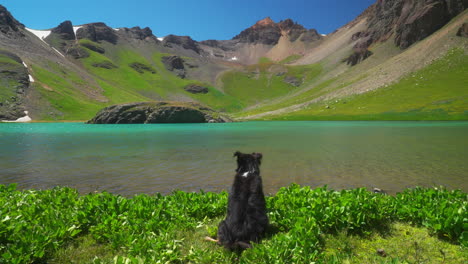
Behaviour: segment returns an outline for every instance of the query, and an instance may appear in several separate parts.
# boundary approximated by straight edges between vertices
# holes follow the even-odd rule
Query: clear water
[[[0,184],[18,183],[19,188],[50,188],[54,186],[70,186],[85,193],[97,190],[129,195],[137,193],[167,193],[175,189],[190,191],[218,191],[228,189],[232,182],[236,163],[232,155],[237,150],[244,152],[262,152],[264,157],[261,169],[265,191],[271,193],[294,182],[302,185],[319,186],[327,185],[335,189],[362,187],[378,187],[394,193],[408,187],[444,185],[448,188],[468,191],[468,122],[248,122],[244,123],[206,124],[97,125],[88,125],[80,123],[34,123],[28,124],[0,123]]]

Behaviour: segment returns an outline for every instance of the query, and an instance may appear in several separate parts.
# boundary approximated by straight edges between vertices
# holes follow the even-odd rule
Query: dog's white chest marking
[[[242,176],[243,177],[246,177],[244,178],[248,177],[248,176],[250,172],[249,171],[245,172]]]

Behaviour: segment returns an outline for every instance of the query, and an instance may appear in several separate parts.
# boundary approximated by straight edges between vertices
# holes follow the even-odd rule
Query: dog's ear
[[[242,153],[238,151],[236,151],[233,156],[233,157],[237,157],[241,156]]]
[[[259,162],[260,165],[263,156],[262,155],[261,153],[252,153],[253,157]]]

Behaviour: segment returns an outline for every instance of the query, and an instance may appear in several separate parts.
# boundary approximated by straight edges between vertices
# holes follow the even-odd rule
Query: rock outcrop
[[[158,42],[160,41],[154,36],[152,30],[148,27],[146,27],[142,29],[141,28],[137,26],[138,27],[126,28],[121,28],[120,27],[119,32],[122,31],[123,33],[124,34],[131,38],[139,40],[152,40]]]
[[[378,0],[375,4],[371,6],[364,12],[368,18],[368,30],[362,34],[367,39],[366,42],[374,43],[380,41],[384,41],[388,39],[393,35],[395,36],[395,45],[403,49],[410,46],[414,43],[427,37],[442,27],[449,21],[468,7],[468,1],[464,0],[421,0],[417,1],[413,0]]]
[[[458,30],[456,35],[460,37],[463,37],[468,38],[468,23],[463,23],[463,25],[458,29],[460,30]]]
[[[351,55],[343,60],[343,62],[345,62],[349,65],[353,66],[361,62],[366,59],[372,55],[372,52],[366,49],[355,49]]]
[[[121,104],[107,107],[103,109],[92,119],[87,122],[89,124],[136,124],[159,123],[217,123],[228,122],[232,121],[228,117],[224,116],[213,110],[197,103],[167,102],[139,102],[137,103]]]
[[[192,38],[188,36],[183,36],[169,35],[165,37],[164,38],[162,42],[163,46],[171,48],[176,48],[176,46],[179,46],[185,49],[191,50],[198,54],[200,54],[200,49],[197,44]]]
[[[165,66],[166,69],[170,71],[175,73],[178,77],[183,78],[185,78],[186,74],[186,72],[184,64],[184,60],[178,56],[173,55],[175,56],[168,56],[162,57],[162,61]]]
[[[191,84],[184,87],[185,92],[186,91],[195,94],[200,94],[198,93],[205,94],[209,92],[207,91],[209,91],[207,87],[204,87],[199,85],[193,84]]]
[[[4,6],[0,5],[0,32],[10,37],[20,37],[25,35],[19,30],[25,28],[24,25],[17,21],[11,14]]]
[[[0,87],[2,93],[0,95],[0,120],[15,120],[24,116],[23,98],[25,98],[27,87],[28,89],[30,83],[27,69],[26,69],[22,63],[22,59],[15,54],[4,50],[0,50],[0,58],[5,58],[0,61],[0,80],[2,84]]]
[[[76,33],[76,37],[79,39],[83,39],[84,38],[89,39],[95,42],[97,42],[106,41],[110,43],[115,44],[117,43],[118,37],[112,28],[108,27],[105,23],[90,23],[92,24],[87,24],[78,29]]]
[[[56,34],[60,35],[60,38],[64,40],[75,40],[75,34],[73,28],[72,22],[68,20],[63,22],[60,25],[55,28],[53,28],[51,32]]]
[[[142,74],[146,72],[148,72],[152,74],[156,74],[156,70],[152,67],[148,65],[138,62],[132,62],[134,63],[130,63],[129,66],[139,73]]]

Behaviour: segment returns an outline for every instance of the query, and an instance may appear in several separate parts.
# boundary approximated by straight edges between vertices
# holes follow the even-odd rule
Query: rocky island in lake
[[[230,118],[212,109],[197,103],[191,102],[178,102],[160,101],[158,102],[143,102],[120,104],[107,107],[98,112],[95,117],[87,122],[89,124],[136,124],[159,123],[216,123],[233,122]]]

